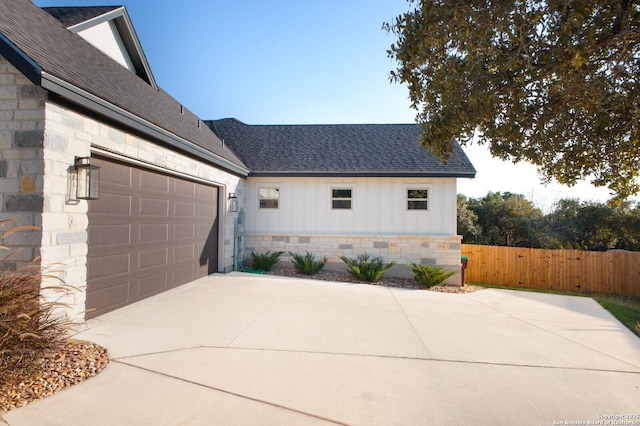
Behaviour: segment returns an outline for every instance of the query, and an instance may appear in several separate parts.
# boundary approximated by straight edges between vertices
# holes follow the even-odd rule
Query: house
[[[433,262],[455,268],[458,262],[460,238],[455,235],[456,177],[473,177],[474,169],[458,147],[453,161],[441,166],[416,141],[418,129],[415,125],[295,126],[248,126],[236,120],[203,121],[158,87],[125,7],[38,8],[28,0],[0,0],[0,218],[14,218],[14,225],[37,226],[39,231],[18,232],[4,239],[3,244],[16,253],[3,265],[17,268],[36,259],[47,270],[42,285],[46,288],[60,278],[76,289],[63,300],[72,319],[88,318],[113,310],[211,273],[232,271],[239,252],[277,248],[331,255],[369,253],[391,259]],[[238,212],[229,211],[229,201],[234,195],[241,204]]]
[[[441,163],[417,143],[421,128],[415,124],[321,125],[248,125],[235,119],[207,121],[216,134],[251,170],[240,200],[245,212],[241,219],[242,235],[245,251],[264,252],[268,250],[303,253],[308,250],[319,257],[328,256],[327,268],[339,268],[344,266],[339,256],[354,257],[362,253],[379,256],[398,263],[386,275],[411,276],[407,262],[435,264],[455,270],[459,269],[461,237],[457,235],[456,206],[456,178],[474,177],[475,170],[461,148],[457,145],[448,163]],[[459,282],[459,278],[451,277],[450,283]]]

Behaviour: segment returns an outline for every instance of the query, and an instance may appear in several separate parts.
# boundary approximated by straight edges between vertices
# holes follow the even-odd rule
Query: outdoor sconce
[[[235,193],[229,193],[228,198],[228,207],[230,212],[238,212],[238,202],[237,197]]]
[[[99,198],[99,187],[100,173],[99,171],[100,167],[90,164],[90,157],[76,157],[75,160],[74,165],[77,175],[76,199],[81,200],[94,200]]]

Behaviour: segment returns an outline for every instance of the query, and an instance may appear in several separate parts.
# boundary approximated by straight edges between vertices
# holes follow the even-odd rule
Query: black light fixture
[[[91,164],[91,157],[75,157],[74,166],[77,176],[76,198],[79,200],[94,200],[99,198],[99,186],[100,176],[99,167]]]
[[[235,193],[229,193],[228,198],[228,208],[230,212],[238,212],[238,202],[237,197]]]

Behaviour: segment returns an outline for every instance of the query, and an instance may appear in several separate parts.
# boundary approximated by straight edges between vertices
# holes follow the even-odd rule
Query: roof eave
[[[0,33],[0,55],[7,59],[8,61],[35,85],[41,85],[42,68],[11,41],[4,34]]]
[[[161,141],[171,146],[205,161],[213,164],[233,174],[243,177],[250,175],[248,169],[215,154],[148,121],[102,99],[57,77],[41,71],[41,86],[46,89],[88,110],[108,118],[142,133],[150,137]]]
[[[359,178],[373,177],[374,178],[429,178],[475,178],[475,172],[461,172],[457,173],[447,172],[415,172],[411,171],[391,172],[378,172],[374,171],[358,172],[334,172],[312,171],[251,171],[249,176],[254,177],[336,177]]]

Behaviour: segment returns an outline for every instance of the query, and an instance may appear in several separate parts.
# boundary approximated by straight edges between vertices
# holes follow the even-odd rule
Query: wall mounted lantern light
[[[238,202],[237,197],[235,193],[229,193],[228,198],[228,208],[230,212],[238,212]]]
[[[75,160],[74,165],[77,175],[77,183],[76,198],[79,200],[94,200],[99,198],[100,167],[90,164],[91,157],[76,157]]]

